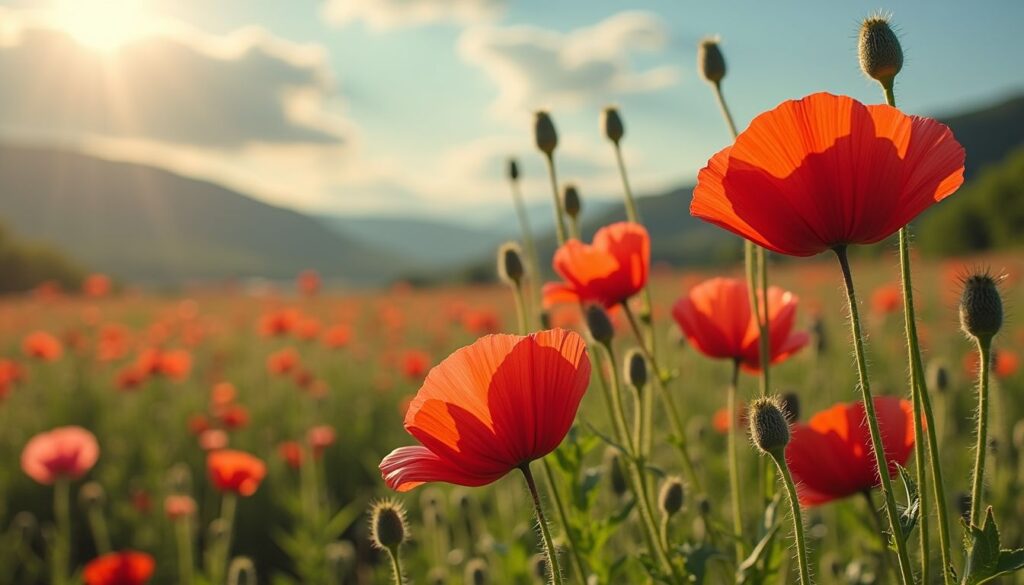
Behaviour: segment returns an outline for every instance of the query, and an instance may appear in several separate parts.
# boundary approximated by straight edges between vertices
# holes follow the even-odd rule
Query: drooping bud
[[[682,509],[685,499],[685,492],[683,483],[681,479],[677,477],[669,477],[663,482],[659,492],[658,503],[659,509],[664,516],[670,517],[677,513]]]
[[[609,345],[614,337],[614,328],[604,308],[599,305],[588,305],[584,310],[586,323],[591,336],[596,341],[605,345]]]
[[[713,84],[719,84],[726,74],[726,63],[719,44],[719,38],[717,37],[709,37],[701,40],[698,46],[697,60],[698,70],[702,78]]]
[[[822,317],[819,315],[814,317],[811,326],[811,333],[813,340],[813,346],[817,355],[821,356],[827,353],[829,348],[826,328]]]
[[[748,416],[750,433],[754,443],[762,452],[776,456],[781,455],[789,441],[790,437],[789,425],[783,412],[783,406],[777,396],[757,398],[751,405]]]
[[[488,567],[486,561],[476,557],[467,563],[465,569],[465,577],[464,582],[468,585],[484,585],[489,582],[488,575]]]
[[[579,215],[581,208],[581,200],[576,186],[572,184],[568,184],[564,186],[563,195],[563,208],[568,216],[575,219]]]
[[[602,116],[601,124],[605,135],[613,143],[618,144],[624,135],[624,125],[616,107],[609,106],[604,109]]]
[[[525,268],[522,259],[522,252],[520,246],[515,242],[506,242],[499,247],[497,258],[497,268],[499,279],[510,286],[517,287],[519,286],[525,273]]]
[[[559,143],[556,129],[550,116],[546,111],[540,110],[535,113],[535,122],[534,126],[535,140],[538,149],[550,157]]]
[[[508,161],[507,171],[508,177],[511,181],[515,181],[519,179],[520,173],[518,163],[515,158],[509,158]]]
[[[233,558],[229,566],[227,583],[230,585],[255,585],[257,582],[257,575],[255,566],[251,559],[241,556]]]
[[[869,77],[878,81],[885,87],[891,87],[894,78],[900,71],[903,65],[903,52],[898,38],[891,26],[887,17],[879,15],[867,18],[862,22],[859,33],[858,50],[860,65],[863,72]]]
[[[648,372],[646,359],[641,351],[636,348],[632,348],[625,354],[623,370],[626,382],[631,385],[639,391],[646,385]]]
[[[944,393],[948,391],[950,382],[949,377],[949,372],[943,363],[939,361],[932,361],[928,366],[926,379],[928,387],[940,393]]]
[[[618,451],[612,447],[608,447],[605,452],[604,457],[606,472],[610,479],[610,484],[613,492],[616,496],[621,497],[627,492],[628,488],[627,481],[623,470],[620,456]]]
[[[959,308],[959,314],[962,329],[968,336],[980,341],[989,341],[1001,329],[1003,318],[1002,300],[997,286],[996,279],[986,272],[970,275],[965,280]]]
[[[397,500],[381,500],[372,505],[371,512],[371,542],[378,548],[390,550],[396,550],[408,539],[408,530],[405,509]]]
[[[787,392],[782,395],[780,400],[783,413],[788,423],[793,424],[799,420],[800,412],[800,402],[797,393],[793,392]]]

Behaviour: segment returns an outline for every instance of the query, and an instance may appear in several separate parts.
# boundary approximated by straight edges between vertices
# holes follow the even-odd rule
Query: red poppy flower
[[[425,352],[420,350],[407,350],[402,354],[401,363],[403,373],[409,380],[420,380],[430,367],[431,359],[429,355]]]
[[[105,274],[92,274],[85,278],[82,284],[82,292],[87,296],[95,298],[106,296],[112,289],[110,279]]]
[[[170,495],[165,498],[164,505],[165,516],[172,521],[180,519],[193,517],[196,513],[197,507],[195,500],[190,496],[186,495]]]
[[[882,316],[892,313],[900,309],[902,305],[902,292],[899,286],[895,285],[883,285],[872,292],[870,302],[872,313]]]
[[[245,452],[232,450],[220,450],[209,453],[207,457],[207,468],[209,476],[216,489],[223,492],[233,492],[242,496],[250,496],[255,493],[266,474],[266,467],[263,461]]]
[[[145,553],[128,550],[106,554],[92,560],[85,566],[82,575],[86,585],[145,585],[153,575],[155,568],[155,562],[152,556]]]
[[[63,346],[59,339],[50,333],[43,331],[35,331],[24,338],[22,346],[24,354],[28,357],[45,361],[56,361],[63,355]]]
[[[215,409],[229,406],[234,402],[237,396],[237,389],[231,382],[219,382],[212,387],[210,400],[212,405]]]
[[[351,329],[348,325],[342,324],[331,326],[324,334],[322,340],[324,345],[332,349],[337,349],[345,347],[350,343],[352,335]]]
[[[896,232],[928,207],[953,193],[963,182],[965,152],[947,127],[931,119],[907,115],[888,105],[864,105],[848,97],[821,93],[786,102],[754,119],[733,145],[717,153],[700,172],[691,205],[691,214],[733,232],[777,253],[807,257],[841,245],[875,243]]]
[[[562,302],[602,303],[606,308],[616,305],[638,293],[646,285],[650,264],[650,241],[647,230],[638,223],[620,222],[599,229],[595,235],[592,244],[588,245],[574,239],[568,241],[556,251],[553,261],[554,270],[564,279],[564,283],[550,283],[544,286],[543,299],[546,308]]]
[[[818,505],[871,489],[880,483],[862,402],[841,403],[814,415],[807,424],[798,423],[792,426],[791,440],[786,449],[786,458],[797,485],[801,504],[805,506]],[[874,404],[890,474],[895,476],[897,464],[905,465],[914,445],[913,411],[911,402],[894,397],[874,397]]]
[[[274,337],[286,335],[291,331],[301,316],[297,309],[287,308],[270,312],[263,315],[260,320],[259,329],[262,335],[270,337]]]
[[[137,389],[145,383],[148,377],[148,373],[135,365],[129,365],[118,371],[115,382],[118,389],[122,391],[129,391]]]
[[[321,278],[315,270],[309,269],[304,271],[297,277],[297,287],[302,294],[308,296],[313,296],[321,289]]]
[[[99,446],[95,437],[90,431],[78,426],[65,426],[38,434],[31,438],[24,448],[21,455],[21,466],[24,472],[37,482],[46,485],[52,484],[59,478],[77,479],[90,470],[95,464],[99,456]]]
[[[245,427],[248,423],[250,418],[248,410],[244,406],[238,405],[229,405],[218,410],[217,416],[224,428],[228,430],[234,430]]]
[[[284,441],[278,447],[278,454],[291,469],[298,469],[302,466],[303,455],[302,446],[296,441]]]
[[[311,447],[314,457],[319,458],[327,448],[334,444],[336,437],[336,433],[333,427],[329,425],[320,425],[310,428],[307,434],[307,442]]]
[[[479,486],[493,482],[519,466],[544,456],[556,448],[570,428],[589,382],[591,368],[584,341],[578,333],[556,329],[525,336],[489,335],[455,352],[432,370],[412,401],[405,417],[405,429],[423,445],[402,447],[393,451],[379,464],[382,476],[389,487],[399,491],[407,491],[426,482],[440,481],[467,486]]]
[[[282,375],[290,373],[296,369],[300,363],[300,357],[297,351],[293,348],[287,347],[270,354],[267,359],[267,368],[270,373],[276,375]]]
[[[227,448],[229,441],[228,433],[222,429],[210,428],[199,433],[198,438],[198,442],[201,449],[208,452],[221,450]]]
[[[742,280],[718,277],[708,280],[694,287],[674,305],[672,313],[674,318],[691,344],[705,355],[714,358],[739,360],[745,369],[756,371],[760,370],[760,338],[757,320],[751,311],[747,284]],[[780,363],[808,344],[810,338],[808,332],[792,332],[799,300],[796,296],[777,287],[770,287],[768,293],[771,363]]]
[[[993,349],[991,358],[992,363],[990,368],[997,378],[1008,378],[1012,376],[1019,370],[1020,364],[1020,359],[1018,355],[1011,350],[1003,349]],[[969,377],[974,378],[978,376],[979,370],[979,357],[977,351],[972,351],[964,356],[964,367]]]
[[[322,326],[318,319],[311,317],[303,317],[294,325],[293,330],[295,337],[301,340],[313,340],[317,338],[320,333]]]

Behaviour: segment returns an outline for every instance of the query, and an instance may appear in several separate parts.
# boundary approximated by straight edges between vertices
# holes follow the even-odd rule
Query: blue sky
[[[858,72],[855,46],[858,21],[879,8],[892,14],[908,56],[896,90],[901,107],[913,113],[940,114],[993,101],[1024,90],[1024,38],[1017,29],[1024,20],[1024,3],[1008,0],[977,4],[950,0],[865,4],[853,2],[705,2],[560,0],[19,0],[0,2],[0,84],[19,89],[0,102],[0,139],[71,144],[111,157],[144,161],[227,184],[279,204],[311,211],[347,214],[427,214],[467,221],[484,221],[508,213],[508,192],[501,175],[504,158],[515,154],[525,163],[527,198],[538,203],[549,199],[540,158],[531,148],[531,110],[550,107],[562,137],[562,177],[578,183],[585,198],[616,196],[618,185],[611,152],[598,131],[598,114],[605,103],[619,104],[627,124],[626,155],[638,191],[653,192],[691,181],[703,162],[729,140],[710,92],[695,72],[695,46],[704,35],[720,34],[730,70],[724,88],[740,125],[782,100],[824,90],[878,102],[880,92]],[[134,20],[117,28],[103,12],[119,1]],[[66,18],[69,3],[97,19]],[[102,50],[91,44],[109,27],[106,45]]]

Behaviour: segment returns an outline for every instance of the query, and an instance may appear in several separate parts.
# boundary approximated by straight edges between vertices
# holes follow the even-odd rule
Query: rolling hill
[[[57,245],[90,268],[132,281],[167,283],[194,280],[257,277],[277,279],[294,277],[302,268],[313,268],[330,278],[357,284],[383,283],[407,268],[399,257],[341,236],[315,219],[287,209],[269,205],[220,186],[144,165],[109,161],[66,150],[0,145],[0,221],[21,236]]]

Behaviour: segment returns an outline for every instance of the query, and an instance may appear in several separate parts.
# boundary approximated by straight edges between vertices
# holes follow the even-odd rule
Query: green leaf
[[[897,468],[905,489],[907,504],[906,506],[898,505],[900,526],[904,541],[907,541],[918,522],[920,517],[920,499],[918,486],[911,476],[907,469],[902,466],[897,464]]]
[[[1024,568],[1024,549],[1009,550],[1000,548],[1000,535],[990,506],[986,512],[982,528],[974,525],[966,526],[967,532],[965,536],[966,560],[962,585],[980,585]]]

